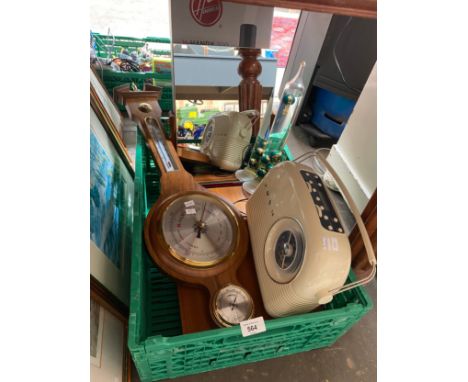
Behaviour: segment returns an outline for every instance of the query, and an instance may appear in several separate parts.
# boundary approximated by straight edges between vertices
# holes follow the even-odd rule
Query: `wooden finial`
[[[238,72],[242,79],[239,85],[239,110],[242,111],[252,109],[256,109],[260,114],[261,105],[262,87],[257,78],[262,73],[262,67],[260,63],[257,59],[261,52],[261,49],[247,48],[239,48],[239,54],[242,58],[238,68]],[[256,137],[258,133],[260,123],[259,119],[253,124],[252,136]]]

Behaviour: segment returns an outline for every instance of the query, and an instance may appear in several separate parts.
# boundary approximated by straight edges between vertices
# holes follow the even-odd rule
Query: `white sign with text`
[[[258,317],[240,322],[240,326],[242,334],[243,338],[244,337],[260,333],[266,331],[266,328],[265,323],[263,317],[260,316]]]
[[[241,24],[256,24],[256,48],[269,49],[270,43],[274,7],[255,6],[225,2],[218,0],[171,0],[171,19],[172,43],[239,47],[240,30]]]

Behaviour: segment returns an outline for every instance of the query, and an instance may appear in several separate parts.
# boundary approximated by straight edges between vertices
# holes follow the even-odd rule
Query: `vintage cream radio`
[[[308,312],[320,305],[330,302],[335,294],[369,282],[375,274],[376,261],[367,232],[354,203],[333,169],[322,159],[326,167],[337,181],[357,221],[372,268],[371,274],[362,280],[344,286],[350,269],[351,259],[351,250],[349,240],[331,199],[321,178],[310,167],[290,161],[279,164],[269,171],[247,203],[247,216],[256,270],[263,300],[266,310],[273,318]]]
[[[255,110],[246,110],[248,111],[238,112],[232,111],[219,113],[210,118],[205,129],[202,139],[200,151],[208,156],[213,164],[221,169],[229,171],[234,171],[240,168],[242,163],[243,157],[248,146],[252,135],[252,125],[259,116],[259,113]]]

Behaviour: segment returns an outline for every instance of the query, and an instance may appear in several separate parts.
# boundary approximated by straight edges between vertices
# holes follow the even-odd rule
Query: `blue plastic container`
[[[343,131],[348,119],[352,112],[356,102],[355,101],[318,87],[313,87],[313,102],[311,106],[312,112],[311,122],[319,129],[326,134],[334,138],[338,139]]]

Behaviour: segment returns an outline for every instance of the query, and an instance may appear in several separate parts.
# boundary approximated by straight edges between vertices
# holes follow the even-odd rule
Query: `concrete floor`
[[[372,281],[366,288],[375,304],[374,309],[364,317],[331,347],[311,351],[240,366],[174,379],[171,381],[184,382],[228,382],[241,381],[298,382],[373,382],[377,380],[376,349],[376,327],[377,315],[376,282]]]

